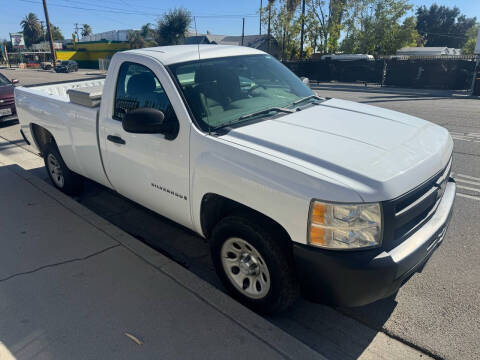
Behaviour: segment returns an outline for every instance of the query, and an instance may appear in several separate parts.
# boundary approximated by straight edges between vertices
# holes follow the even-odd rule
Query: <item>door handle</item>
[[[110,135],[108,135],[106,139],[114,143],[123,145],[126,144],[125,140],[118,136]]]

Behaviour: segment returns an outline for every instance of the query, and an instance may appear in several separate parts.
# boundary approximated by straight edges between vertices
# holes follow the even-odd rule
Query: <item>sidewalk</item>
[[[471,96],[468,90],[454,90],[432,89],[404,88],[389,86],[381,86],[378,84],[368,83],[366,87],[364,83],[323,82],[312,82],[310,83],[312,90],[343,91],[360,92],[390,94],[395,94],[408,96],[423,97],[461,98],[479,98],[476,96]]]
[[[154,359],[240,359],[251,358],[274,359],[307,359],[322,358],[318,353],[250,311],[188,271],[101,218],[28,171],[14,164],[0,164],[0,359]]]

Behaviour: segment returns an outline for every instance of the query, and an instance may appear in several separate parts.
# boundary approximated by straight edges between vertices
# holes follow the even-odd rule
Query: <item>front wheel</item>
[[[271,314],[281,312],[293,304],[299,295],[299,287],[295,275],[292,257],[281,238],[281,234],[246,217],[236,216],[229,216],[220,221],[215,227],[211,237],[211,249],[212,257],[217,273],[231,295],[245,305],[260,313],[266,313]]]
[[[46,169],[50,179],[54,185],[54,186],[69,195],[74,195],[81,192],[83,183],[81,176],[69,170],[59,152],[57,146],[53,143],[49,143],[44,152],[44,160]]]

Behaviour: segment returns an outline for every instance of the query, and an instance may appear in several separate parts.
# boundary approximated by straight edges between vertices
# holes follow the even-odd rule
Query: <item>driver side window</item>
[[[140,108],[154,108],[163,112],[165,116],[165,122],[177,121],[176,116],[172,106],[160,82],[152,71],[148,68],[139,64],[130,62],[126,62],[121,65],[118,76],[116,87],[114,106],[113,118],[117,120],[122,121],[128,112]]]

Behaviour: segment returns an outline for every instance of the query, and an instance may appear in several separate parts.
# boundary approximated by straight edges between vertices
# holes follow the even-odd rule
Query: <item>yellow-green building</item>
[[[98,68],[98,59],[110,59],[116,52],[130,49],[129,48],[129,42],[116,41],[100,40],[101,41],[79,42],[66,45],[64,50],[57,50],[57,60],[75,60],[81,68]]]

